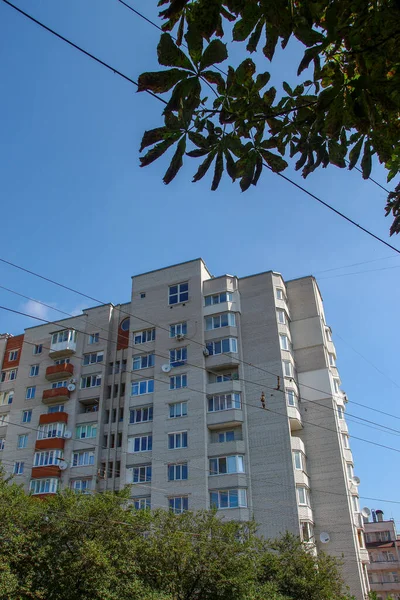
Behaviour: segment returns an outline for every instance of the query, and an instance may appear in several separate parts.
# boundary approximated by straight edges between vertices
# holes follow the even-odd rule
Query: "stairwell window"
[[[173,367],[183,366],[187,361],[187,349],[188,348],[184,347],[182,348],[178,348],[169,350],[170,360],[170,365]]]
[[[231,312],[227,312],[219,315],[211,316],[206,318],[205,321],[206,327],[206,331],[220,328],[229,326],[236,327],[236,317],[235,313]]]
[[[210,503],[211,507],[215,507],[218,509],[236,508],[243,507],[247,507],[247,496],[246,489],[231,489],[227,490],[213,491],[210,494]]]
[[[24,472],[24,462],[18,461],[14,463],[13,474],[16,475],[22,475]]]
[[[182,432],[172,433],[168,434],[168,448],[170,449],[174,449],[187,448],[188,446],[188,436],[186,431]]]
[[[187,462],[179,464],[168,464],[168,481],[187,480],[188,478],[188,466]]]
[[[185,416],[187,416],[187,402],[177,402],[179,403],[174,403],[169,405],[170,414],[169,412],[170,419],[171,418],[177,418]]]
[[[169,509],[176,514],[181,514],[186,511],[188,510],[188,497],[184,496],[179,496],[181,497],[171,497],[168,499]]]
[[[189,298],[188,287],[188,282],[184,282],[169,287],[169,305],[174,305],[179,303],[183,303],[187,302]]]
[[[25,399],[29,400],[35,398],[36,388],[36,386],[31,386],[26,389],[26,394]]]
[[[154,353],[147,353],[149,354],[144,354],[136,356],[133,357],[132,370],[138,370],[153,367],[155,363],[155,357]]]
[[[135,382],[132,382],[131,387],[131,396],[135,396],[148,394],[154,392],[154,382],[153,378],[148,380],[143,380]]]
[[[83,466],[90,466],[94,465],[94,451],[76,451],[78,452],[73,452],[72,457],[72,467]]]
[[[208,351],[209,355],[216,355],[224,353],[237,353],[237,338],[225,338],[219,341],[207,342],[206,347]]]
[[[132,484],[139,483],[151,482],[152,478],[152,469],[151,465],[141,465],[143,466],[134,467],[129,470],[132,472]]]
[[[178,375],[170,377],[170,383],[169,388],[170,390],[174,390],[184,388],[188,387],[187,386],[187,376],[188,375],[184,374],[182,375]]]
[[[306,506],[310,506],[309,490],[306,487],[302,486],[296,486],[299,506],[300,505]]]
[[[228,474],[233,473],[244,473],[244,457],[241,455],[232,455],[232,456],[213,458],[209,459],[209,474],[212,475]]]
[[[135,345],[150,342],[155,340],[156,334],[155,328],[151,328],[153,329],[142,330],[144,331],[138,331],[133,333],[133,342]]]
[[[284,300],[285,299],[283,289],[281,288],[276,288],[276,299],[280,300]]]
[[[147,452],[152,450],[152,434],[142,436],[128,437],[128,452],[131,453]]]
[[[87,354],[84,355],[83,364],[84,366],[98,363],[99,362],[103,362],[104,356],[104,352],[102,351],[101,351],[93,353]]]
[[[226,302],[229,302],[233,300],[233,293],[231,292],[225,291],[227,292],[221,292],[217,294],[213,295],[206,296],[205,299],[205,306],[209,306]]]
[[[102,381],[102,377],[101,373],[98,374],[88,375],[81,378],[81,386],[80,384],[81,389],[83,389],[102,386],[101,385]]]

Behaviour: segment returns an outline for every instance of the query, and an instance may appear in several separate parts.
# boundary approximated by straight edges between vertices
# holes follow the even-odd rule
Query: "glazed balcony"
[[[56,358],[70,356],[76,352],[76,331],[72,330],[62,330],[64,331],[57,332],[52,335],[52,339],[50,348],[49,352],[49,356],[54,359]]]
[[[56,413],[49,413],[41,414],[39,418],[39,425],[47,424],[56,422],[67,423],[68,421],[68,413],[64,412],[58,412]]]
[[[60,379],[64,379],[68,378],[72,376],[74,371],[74,366],[69,363],[64,364],[54,365],[47,367],[45,376],[48,381],[54,381]]]
[[[35,445],[35,450],[49,450],[56,449],[63,450],[65,445],[65,441],[64,437],[50,437],[52,438],[47,438],[36,440]]]
[[[57,465],[50,465],[46,466],[33,467],[32,470],[31,477],[32,479],[60,477],[61,471]]]
[[[60,388],[49,389],[43,391],[42,402],[46,404],[57,401],[66,401],[70,398],[70,393],[67,387],[58,387]]]
[[[294,406],[287,406],[287,412],[289,419],[291,432],[303,429],[303,426],[301,417],[300,412],[298,408]]]

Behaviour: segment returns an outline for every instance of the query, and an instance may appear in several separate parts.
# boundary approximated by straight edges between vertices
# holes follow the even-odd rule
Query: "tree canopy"
[[[363,178],[370,177],[374,155],[388,170],[387,180],[391,181],[400,171],[400,1],[393,0],[159,0],[163,31],[157,48],[158,62],[165,70],[140,74],[138,91],[148,90],[158,94],[171,92],[163,112],[164,126],[144,132],[140,151],[150,148],[140,159],[142,167],[161,157],[172,145],[177,147],[162,181],[169,185],[182,166],[185,156],[201,160],[192,182],[200,181],[213,164],[211,189],[216,190],[225,171],[232,180],[239,179],[242,192],[257,184],[264,168],[280,173],[289,166],[284,157],[296,158],[295,167],[305,178],[316,169],[332,164],[342,168],[360,168]],[[271,85],[269,71],[258,72],[250,55],[258,50],[268,62],[273,60],[278,44],[284,49],[293,36],[303,45],[304,51],[298,64],[296,85],[283,81],[279,89]],[[400,232],[400,183],[388,196],[385,211],[393,216],[390,234]],[[236,67],[218,65],[228,59],[228,46],[222,40],[232,34],[233,42],[243,43],[244,60]]]
[[[264,541],[257,537],[255,523],[224,522],[213,512],[202,511],[177,515],[167,511],[135,510],[129,502],[129,489],[118,493],[75,494],[69,490],[43,500],[25,494],[22,487],[0,478],[0,600],[306,600],[350,600],[344,589],[338,561],[322,553],[317,558],[293,535],[287,534],[276,541]]]

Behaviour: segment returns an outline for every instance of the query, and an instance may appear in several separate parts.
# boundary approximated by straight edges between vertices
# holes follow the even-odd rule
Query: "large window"
[[[187,448],[188,444],[188,436],[186,431],[182,432],[180,432],[172,433],[168,434],[168,448],[170,449],[174,449]]]
[[[234,473],[244,473],[244,457],[241,455],[232,455],[232,456],[213,458],[210,459],[209,462],[210,475],[214,475]]]
[[[91,486],[92,480],[90,479],[76,479],[72,480],[70,485],[72,490],[77,493],[87,493],[91,490]]]
[[[150,509],[151,507],[151,498],[147,496],[148,497],[144,497],[134,498],[132,500],[133,505],[136,510],[141,510]]]
[[[168,481],[183,480],[188,480],[188,466],[186,462],[179,464],[168,464]]]
[[[295,450],[293,453],[294,466],[296,470],[300,470],[305,471],[305,457],[303,453],[301,451]]]
[[[187,415],[187,402],[177,402],[179,403],[174,403],[169,405],[170,412],[169,416],[171,417],[169,418],[175,418],[182,417]]]
[[[72,457],[72,467],[83,466],[89,466],[94,465],[94,454],[95,454],[93,450],[89,450],[87,451],[79,451],[73,452]]]
[[[132,369],[134,370],[138,370],[153,367],[154,365],[155,357],[154,353],[147,353],[149,354],[144,354],[136,356],[133,357]]]
[[[247,496],[246,489],[230,489],[226,490],[214,491],[210,492],[210,501],[211,507],[216,507],[217,509],[234,508],[243,507],[247,507]]]
[[[135,332],[133,334],[133,341],[135,345],[150,342],[155,340],[155,334],[156,336],[155,328],[145,330],[141,331]]]
[[[97,433],[97,424],[95,423],[90,423],[86,424],[81,424],[76,427],[76,435],[75,435],[77,439],[81,439],[92,438],[96,437]]]
[[[169,388],[170,390],[174,390],[184,388],[188,387],[187,386],[187,376],[188,375],[184,374],[182,375],[178,375],[170,377],[170,384]]]
[[[101,373],[97,373],[99,374],[94,374],[85,376],[81,378],[81,389],[83,389],[102,386],[101,385],[102,381],[102,377]]]
[[[101,362],[103,362],[104,356],[104,351],[101,351],[93,353],[85,354],[83,358],[83,365],[88,365],[95,364]]]
[[[187,349],[188,348],[185,347],[181,348],[172,349],[169,351],[170,357],[170,364],[172,367],[176,367],[184,365],[187,361]]]
[[[68,381],[66,380],[62,381],[59,381],[52,383],[52,389],[55,389],[67,387],[68,383]]]
[[[306,487],[302,486],[296,486],[299,505],[303,505],[310,506],[309,490]]]
[[[63,450],[48,450],[50,451],[35,452],[34,457],[33,466],[36,467],[55,465],[59,465],[59,461],[63,458]]]
[[[76,331],[70,330],[63,330],[52,335],[52,344],[55,345],[55,344],[70,341],[76,341],[77,334]]]
[[[31,480],[30,485],[30,492],[33,494],[38,494],[57,493],[59,485],[59,480],[55,478],[49,478],[47,479],[37,479]]]
[[[36,344],[38,345],[34,345],[33,350],[33,354],[36,355],[41,354],[42,352],[43,347],[42,344]]]
[[[208,411],[213,412],[227,410],[234,408],[235,409],[241,409],[241,397],[239,393],[228,393],[230,394],[215,395],[208,399]]]
[[[32,414],[32,410],[24,410],[22,413],[22,423],[29,423],[31,422]]]
[[[39,365],[35,364],[37,365],[31,365],[29,375],[31,377],[38,376],[39,374]]]
[[[153,406],[143,407],[134,409],[130,409],[130,423],[133,424],[145,422],[153,421]]]
[[[225,338],[218,341],[207,342],[206,347],[208,351],[209,355],[216,355],[224,353],[237,353],[237,338]]]
[[[232,301],[233,297],[233,296],[232,292],[221,292],[219,293],[214,295],[210,295],[205,297],[205,306],[209,306],[222,303],[229,301]]]
[[[24,472],[24,462],[18,461],[14,463],[13,474],[16,475],[22,475]]]
[[[58,423],[56,422],[54,423],[39,425],[38,429],[37,438],[39,440],[41,439],[54,438],[58,437],[59,438],[63,437],[65,429],[65,423]]]
[[[185,322],[180,322],[182,323],[178,323],[170,325],[170,330],[169,335],[171,338],[179,336],[183,336],[187,335],[187,323]]]
[[[184,282],[169,287],[169,304],[172,305],[180,303],[184,303],[188,301],[189,297],[188,288],[188,282]]]
[[[141,465],[143,466],[133,467],[132,470],[132,483],[140,483],[151,482],[152,476],[152,469],[151,465]]]
[[[170,497],[168,500],[170,510],[176,514],[180,514],[188,510],[188,497],[184,496],[180,496],[178,497]]]
[[[135,396],[147,394],[154,392],[154,382],[153,378],[148,380],[144,380],[140,381],[132,382],[131,387],[131,396]]]
[[[128,453],[136,453],[150,451],[152,450],[152,434],[148,434],[142,436],[128,437]]]
[[[9,369],[11,370],[2,371],[1,374],[0,381],[1,383],[15,380],[17,376],[18,369]]]
[[[211,316],[206,318],[205,321],[206,326],[206,330],[210,330],[217,329],[223,327],[231,326],[236,327],[236,317],[235,313],[230,312],[226,312],[219,315]]]
[[[22,435],[18,435],[17,442],[17,448],[19,449],[23,449],[27,447],[28,441],[28,434],[20,434]]]

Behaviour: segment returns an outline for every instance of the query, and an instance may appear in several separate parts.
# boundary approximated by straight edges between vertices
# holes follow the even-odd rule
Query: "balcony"
[[[60,477],[61,473],[60,468],[56,465],[51,465],[47,466],[34,467],[32,468],[31,479]]]
[[[54,437],[50,438],[46,438],[35,441],[35,450],[43,450],[60,449],[60,450],[64,449],[65,443],[65,439],[62,437]]]
[[[287,408],[287,412],[289,419],[291,432],[296,431],[303,429],[302,421],[299,409],[297,407],[289,406]]]
[[[47,367],[45,376],[48,381],[53,381],[59,379],[63,379],[68,378],[72,376],[74,371],[74,367],[72,364],[68,363],[66,364],[54,365]]]
[[[58,412],[56,413],[49,413],[41,414],[39,418],[39,425],[52,423],[57,422],[67,423],[68,421],[68,413],[64,412]]]
[[[67,387],[56,388],[52,389],[44,390],[42,398],[42,402],[46,404],[56,401],[65,401],[69,399],[70,393]]]
[[[49,352],[49,356],[54,359],[56,358],[70,356],[76,352],[76,331],[72,330],[63,330],[52,335],[52,340]]]
[[[243,413],[241,409],[227,409],[229,410],[224,410],[212,412],[207,412],[207,427],[210,429],[219,429],[223,426],[225,428],[238,426],[243,423]]]
[[[382,592],[396,593],[397,595],[400,591],[400,582],[395,582],[385,581],[379,583],[375,582],[371,583],[370,581],[370,585],[371,591],[375,592],[379,595]]]

